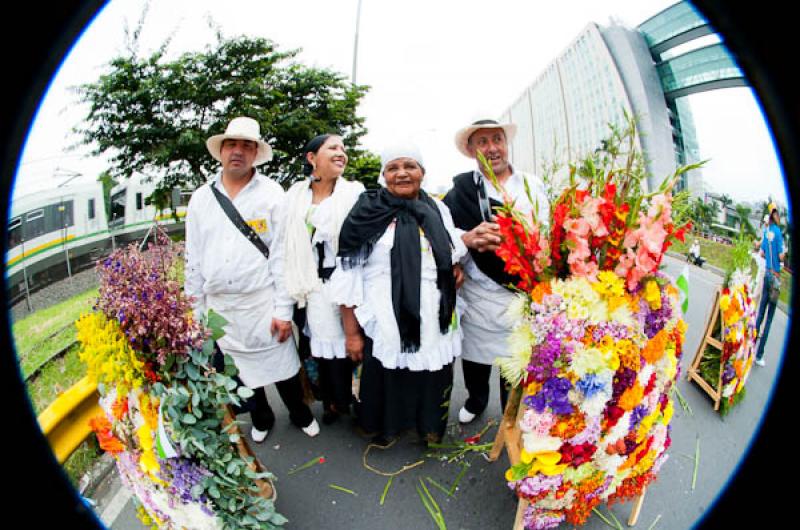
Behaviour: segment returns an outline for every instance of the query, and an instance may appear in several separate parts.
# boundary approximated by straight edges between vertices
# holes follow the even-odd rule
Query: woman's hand
[[[457,290],[463,285],[465,278],[463,268],[460,263],[453,264],[453,273],[455,280],[455,284]]]
[[[345,344],[346,352],[352,361],[359,362],[363,359],[364,339],[360,333],[355,334],[350,334],[346,335]]]
[[[467,247],[482,252],[487,251],[495,251],[499,246],[502,241],[498,224],[484,221],[480,224],[468,232],[465,232],[462,236],[462,240]]]
[[[277,339],[279,343],[285,342],[292,334],[292,325],[291,321],[285,321],[273,317],[270,330],[272,335],[275,336],[277,333]]]

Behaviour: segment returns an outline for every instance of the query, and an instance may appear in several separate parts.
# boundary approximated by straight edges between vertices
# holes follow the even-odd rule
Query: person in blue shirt
[[[760,249],[760,253],[766,262],[766,268],[756,324],[756,330],[760,329],[766,312],[766,323],[763,331],[760,335],[755,363],[761,366],[765,366],[764,357],[764,349],[777,304],[777,298],[773,301],[770,296],[770,289],[776,281],[780,286],[780,277],[781,265],[785,256],[782,233],[779,226],[780,220],[778,209],[774,202],[768,206],[769,212],[769,223],[763,233]]]

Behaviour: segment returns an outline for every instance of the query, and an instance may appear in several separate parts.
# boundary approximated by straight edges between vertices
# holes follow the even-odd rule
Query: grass
[[[74,339],[74,326],[70,326],[82,313],[90,310],[98,294],[98,288],[93,288],[43,310],[38,311],[12,324],[12,330],[18,359],[23,369],[23,373],[28,373],[51,354],[64,346]],[[63,330],[52,338],[47,338],[58,330]]]
[[[29,398],[35,414],[39,414],[61,394],[82,378],[87,372],[86,365],[78,359],[78,345],[72,346],[63,357],[47,362],[55,353],[75,340],[74,321],[83,313],[89,311],[98,294],[98,288],[93,288],[43,310],[38,311],[14,323],[12,329],[17,355],[24,378],[42,365],[41,372],[26,385]],[[65,472],[74,486],[78,487],[82,476],[93,466],[101,454],[95,436],[90,436],[66,461],[63,466]]]
[[[727,270],[731,263],[731,255],[733,246],[698,237],[701,251],[700,255],[705,259],[707,263],[723,270]],[[793,277],[784,269],[781,273],[781,291],[779,300],[788,305],[790,301]],[[695,237],[690,236],[686,237],[686,242],[675,241],[669,249],[682,256],[684,260]]]

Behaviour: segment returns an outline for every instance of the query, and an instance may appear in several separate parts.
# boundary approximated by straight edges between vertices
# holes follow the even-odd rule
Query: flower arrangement
[[[583,525],[596,505],[629,499],[642,493],[667,459],[673,403],[670,392],[677,378],[686,325],[681,318],[678,291],[658,269],[665,252],[674,239],[682,240],[690,223],[680,221],[682,195],[676,199],[671,192],[678,175],[694,166],[683,167],[654,192],[646,195],[640,184],[645,171],[634,146],[635,126],[631,118],[625,131],[612,127],[612,137],[579,166],[571,166],[568,187],[551,201],[549,231],[536,217],[536,211],[524,215],[507,199],[495,218],[504,237],[497,254],[504,260],[506,272],[518,275],[519,296],[508,312],[518,323],[510,340],[511,356],[498,361],[503,377],[522,390],[519,416],[522,447],[520,460],[505,473],[510,488],[530,503],[523,517],[526,528],[554,528],[564,521],[572,525]],[[500,188],[486,163],[493,183]]]
[[[724,367],[721,374],[722,380],[722,409],[723,415],[733,405],[743,397],[746,382],[755,357],[756,327],[756,309],[754,301],[750,298],[747,282],[740,279],[723,289],[720,299],[720,306],[722,317],[722,328],[723,346],[721,361]]]
[[[223,319],[212,312],[200,322],[193,317],[190,300],[183,295],[180,277],[182,261],[181,245],[172,244],[166,236],[159,233],[159,243],[143,253],[133,245],[117,250],[97,265],[101,291],[93,312],[82,316],[75,324],[81,348],[79,355],[98,384],[104,413],[89,422],[103,450],[113,454],[124,484],[134,493],[140,504],[138,512],[143,523],[158,528],[220,529],[225,528],[271,529],[282,525],[286,519],[276,512],[272,500],[259,495],[259,481],[274,478],[270,473],[258,472],[252,458],[242,456],[237,447],[239,435],[225,416],[226,407],[250,396],[252,390],[238,387],[232,378],[237,369],[227,358],[224,374],[211,369],[212,341],[222,336]]]
[[[712,388],[720,388],[720,414],[725,415],[744,398],[746,392],[745,385],[755,358],[757,332],[755,324],[757,307],[750,295],[754,283],[752,258],[750,254],[750,243],[746,237],[740,237],[735,243],[731,261],[726,273],[724,285],[719,296],[720,313],[713,334],[722,344],[722,352],[707,347],[700,365],[700,374]]]

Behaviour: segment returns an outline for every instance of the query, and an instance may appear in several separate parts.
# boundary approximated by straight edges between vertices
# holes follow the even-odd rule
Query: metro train
[[[173,190],[170,207],[158,212],[146,199],[156,187],[155,182],[149,182],[141,175],[135,175],[128,180],[113,187],[110,194],[110,215],[107,214],[102,184],[98,182],[70,185],[13,197],[8,224],[6,262],[7,301],[11,306],[27,294],[92,265],[114,247],[143,239],[156,222],[170,234],[183,231],[187,204],[192,191]]]

